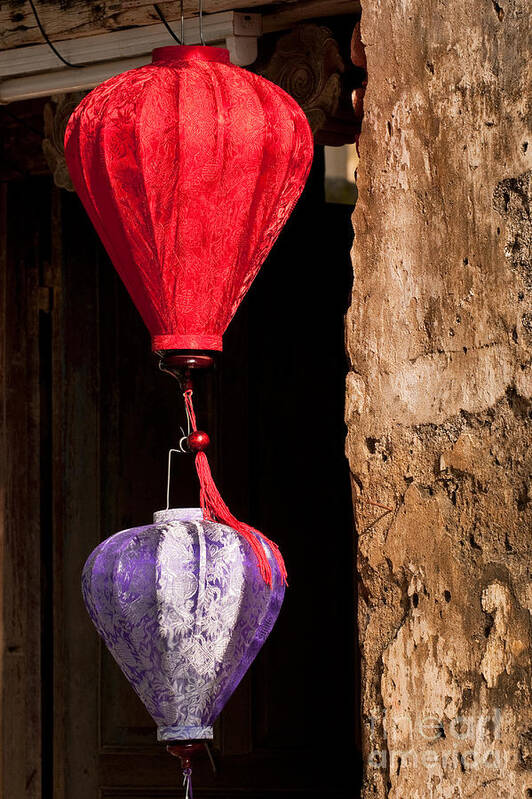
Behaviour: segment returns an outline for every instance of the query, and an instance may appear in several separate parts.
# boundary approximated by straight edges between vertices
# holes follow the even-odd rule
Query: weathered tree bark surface
[[[532,599],[530,453],[532,308],[530,304],[532,231],[530,205],[532,192],[531,71],[531,12],[528,0],[465,0],[459,4],[430,0],[374,0],[363,5],[362,35],[369,67],[360,147],[359,198],[354,217],[354,289],[346,328],[351,365],[347,385],[348,454],[353,480],[359,541],[360,637],[363,664],[362,701],[365,772],[363,797],[402,799],[515,799],[532,796],[531,627]],[[390,506],[391,513],[367,503],[368,499]]]

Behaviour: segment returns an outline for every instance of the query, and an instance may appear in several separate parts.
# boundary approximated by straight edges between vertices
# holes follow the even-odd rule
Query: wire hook
[[[200,42],[204,47],[206,43],[204,38],[203,29],[203,0],[198,0],[199,6],[199,26]]]
[[[180,439],[177,448],[172,448],[168,451],[167,474],[166,501],[166,510],[169,510],[170,504],[171,471],[172,463],[172,454],[188,454],[189,451],[186,447],[185,443],[188,437],[184,432],[183,428],[180,428],[183,435]]]

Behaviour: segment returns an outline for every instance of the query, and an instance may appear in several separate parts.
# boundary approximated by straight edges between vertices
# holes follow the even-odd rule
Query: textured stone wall
[[[363,6],[361,30],[368,66],[358,177],[359,200],[354,215],[354,287],[346,330],[351,367],[347,381],[347,452],[352,473],[358,536],[360,642],[363,662],[362,705],[365,770],[363,798],[424,799],[516,799],[532,797],[531,623],[532,597],[530,452],[532,308],[530,303],[532,230],[531,15],[529,0],[464,0],[458,4],[431,0],[369,0]]]

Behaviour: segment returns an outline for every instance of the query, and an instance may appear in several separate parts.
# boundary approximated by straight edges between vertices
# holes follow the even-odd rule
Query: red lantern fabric
[[[312,135],[305,116],[299,105],[273,82],[230,64],[228,50],[210,47],[175,46],[154,50],[152,64],[120,74],[97,87],[81,102],[70,119],[65,138],[65,154],[72,181],[108,253],[152,335],[152,349],[222,349],[222,335],[291,212],[303,188],[312,161]]]

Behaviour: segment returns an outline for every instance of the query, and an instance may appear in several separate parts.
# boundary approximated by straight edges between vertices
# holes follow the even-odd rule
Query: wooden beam
[[[65,9],[65,2],[49,2],[45,4],[40,0],[35,0],[38,13],[46,33],[54,42],[74,38],[119,30],[130,27],[136,27],[161,22],[152,3],[145,0],[106,0],[96,3],[85,0],[71,0]],[[26,44],[41,43],[42,37],[35,20],[30,4],[25,0],[17,2],[2,3],[0,7],[0,47],[7,49]],[[204,0],[204,12],[210,13],[245,7],[249,8],[264,4],[264,0]],[[177,21],[180,15],[180,4],[174,0],[170,2],[162,2],[158,5],[168,21]],[[184,0],[184,12],[186,17],[194,16],[198,9],[198,0]]]
[[[144,56],[146,63],[151,62],[151,51],[155,48],[175,43],[162,23],[137,28],[133,28],[64,41],[61,46],[61,55],[71,63],[81,66],[119,59],[132,59]],[[226,39],[232,39],[227,45],[230,51],[237,48],[233,46],[233,40],[253,39],[255,46],[250,48],[250,61],[237,61],[234,56],[239,53],[231,53],[233,64],[248,65],[257,58],[256,42],[262,33],[262,18],[260,14],[229,11],[210,15],[203,20],[203,34],[206,43],[226,47]],[[0,78],[49,72],[62,66],[55,55],[47,44],[36,44],[0,52]],[[189,44],[200,44],[200,34],[198,18],[185,20],[184,37]]]
[[[85,0],[70,0],[66,8],[64,1],[46,2],[35,0],[40,19],[50,39],[55,42],[146,25],[161,23],[152,3],[145,0],[106,0],[96,3]],[[302,20],[350,13],[357,14],[360,10],[360,0],[282,0],[275,2],[268,0],[204,0],[205,14],[238,9],[259,10],[270,18],[268,30],[280,30]],[[0,49],[9,49],[29,44],[42,43],[43,39],[35,20],[30,4],[25,0],[14,0],[0,4]],[[169,22],[177,22],[180,15],[180,4],[173,0],[170,2],[160,2],[159,6]],[[198,0],[184,0],[184,13],[187,18],[197,14]]]

